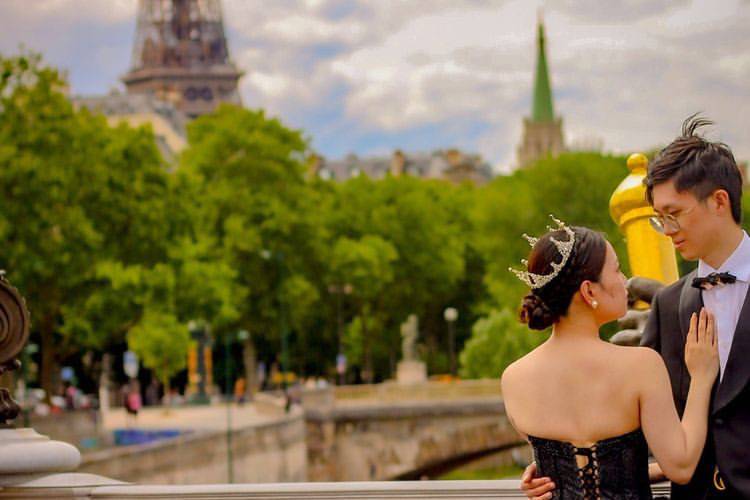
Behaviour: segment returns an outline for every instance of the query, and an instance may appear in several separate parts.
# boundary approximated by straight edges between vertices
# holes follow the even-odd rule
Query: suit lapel
[[[679,320],[679,333],[681,336],[679,346],[681,346],[679,354],[679,364],[680,370],[678,394],[680,394],[683,402],[686,401],[689,389],[690,381],[690,376],[687,370],[684,359],[685,345],[690,326],[690,321],[691,315],[695,312],[699,312],[703,304],[701,290],[697,288],[692,287],[692,280],[697,274],[697,269],[686,276],[680,295],[679,308],[678,312]]]
[[[746,384],[750,376],[750,364],[746,360],[750,350],[750,291],[748,291],[737,324],[723,377],[714,398],[713,413],[717,412],[733,400]]]
[[[698,313],[703,305],[701,290],[692,286],[692,281],[697,273],[697,269],[686,276],[680,295],[679,312],[680,332],[682,336],[682,346],[685,343],[690,326],[691,315],[695,312]]]

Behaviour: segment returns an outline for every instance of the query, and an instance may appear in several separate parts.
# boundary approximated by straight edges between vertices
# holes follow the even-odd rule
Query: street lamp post
[[[226,412],[227,422],[226,438],[227,442],[227,461],[228,483],[233,483],[234,476],[233,471],[232,427],[232,409],[233,393],[230,378],[231,372],[229,362],[231,355],[231,343],[234,339],[230,334],[226,334],[224,341],[224,364],[225,386],[227,414]],[[236,340],[243,341],[249,338],[249,333],[245,330],[240,330],[236,336]]]
[[[278,282],[276,287],[277,291],[278,312],[279,316],[278,320],[281,340],[281,360],[282,388],[286,394],[287,384],[287,371],[289,370],[287,329],[285,313],[285,308],[281,286],[284,280],[285,265],[284,260],[284,256],[282,252],[273,252],[270,250],[265,249],[261,251],[261,257],[266,260],[274,260],[277,266]]]
[[[454,337],[455,337],[454,325],[458,317],[458,312],[456,308],[452,307],[449,307],[444,310],[444,318],[448,324],[449,338],[450,372],[452,376],[456,376],[455,343]]]
[[[232,440],[232,420],[231,416],[232,398],[232,393],[230,381],[230,372],[229,361],[231,353],[230,346],[231,339],[229,334],[226,334],[224,341],[224,369],[225,383],[226,403],[227,413],[226,411],[227,423],[226,437],[227,443],[227,461],[228,483],[233,483],[233,463]]]
[[[197,404],[209,404],[210,402],[207,392],[206,384],[208,377],[207,354],[206,349],[209,344],[209,337],[208,326],[203,320],[191,320],[188,324],[192,339],[196,341],[197,345],[196,350],[196,368],[197,374],[192,375],[196,377],[197,387],[197,392],[193,398],[193,402]]]

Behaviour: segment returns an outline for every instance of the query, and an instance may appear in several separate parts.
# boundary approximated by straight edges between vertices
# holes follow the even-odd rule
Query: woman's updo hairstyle
[[[523,298],[520,314],[521,322],[528,324],[529,328],[537,330],[546,330],[566,314],[574,296],[584,281],[598,282],[606,259],[606,240],[601,234],[585,227],[571,227],[575,234],[575,242],[569,259],[558,275],[543,287],[531,291]],[[554,237],[557,241],[567,241],[570,236],[563,230],[553,230],[541,237],[534,246],[528,258],[528,272],[547,276],[554,271],[551,264],[561,262],[562,256],[550,238]]]

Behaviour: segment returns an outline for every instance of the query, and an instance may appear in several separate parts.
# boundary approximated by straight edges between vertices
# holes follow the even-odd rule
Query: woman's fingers
[[[532,462],[525,470],[521,478],[521,489],[526,496],[531,499],[548,499],[553,497],[551,492],[555,486],[551,479],[548,477],[535,477],[537,472],[536,462]]]
[[[690,328],[688,334],[688,340],[687,338],[688,343],[693,343],[697,342],[698,334],[697,336],[698,326],[698,314],[694,312],[691,316],[690,323]]]
[[[552,498],[551,492],[555,486],[551,481],[549,481],[524,492],[528,498]]]
[[[718,329],[716,317],[713,313],[711,314],[712,318],[712,330],[713,336],[712,338],[713,346],[718,352]]]
[[[533,462],[527,466],[522,475],[521,479],[522,483],[527,483],[531,481],[535,477],[537,469],[536,462]]]

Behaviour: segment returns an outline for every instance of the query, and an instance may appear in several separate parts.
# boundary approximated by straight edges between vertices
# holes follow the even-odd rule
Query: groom
[[[750,279],[750,239],[740,226],[741,214],[742,176],[730,149],[724,144],[708,141],[696,133],[698,129],[712,122],[693,116],[683,124],[682,135],[662,150],[650,166],[645,182],[647,198],[658,215],[652,219],[652,226],[670,238],[685,260],[699,260],[697,269],[659,292],[654,299],[641,344],[655,349],[662,355],[669,373],[675,404],[680,415],[684,412],[690,380],[684,361],[684,348],[691,314],[704,306],[716,316],[719,340],[720,378],[715,385],[708,420],[709,430],[703,455],[691,481],[685,485],[672,484],[672,499],[682,500],[733,499],[750,499],[750,295],[747,290]],[[533,463],[523,475],[521,487],[529,498],[551,498],[552,485],[548,478],[534,478],[535,467]],[[657,466],[651,476],[655,478],[661,474]]]

